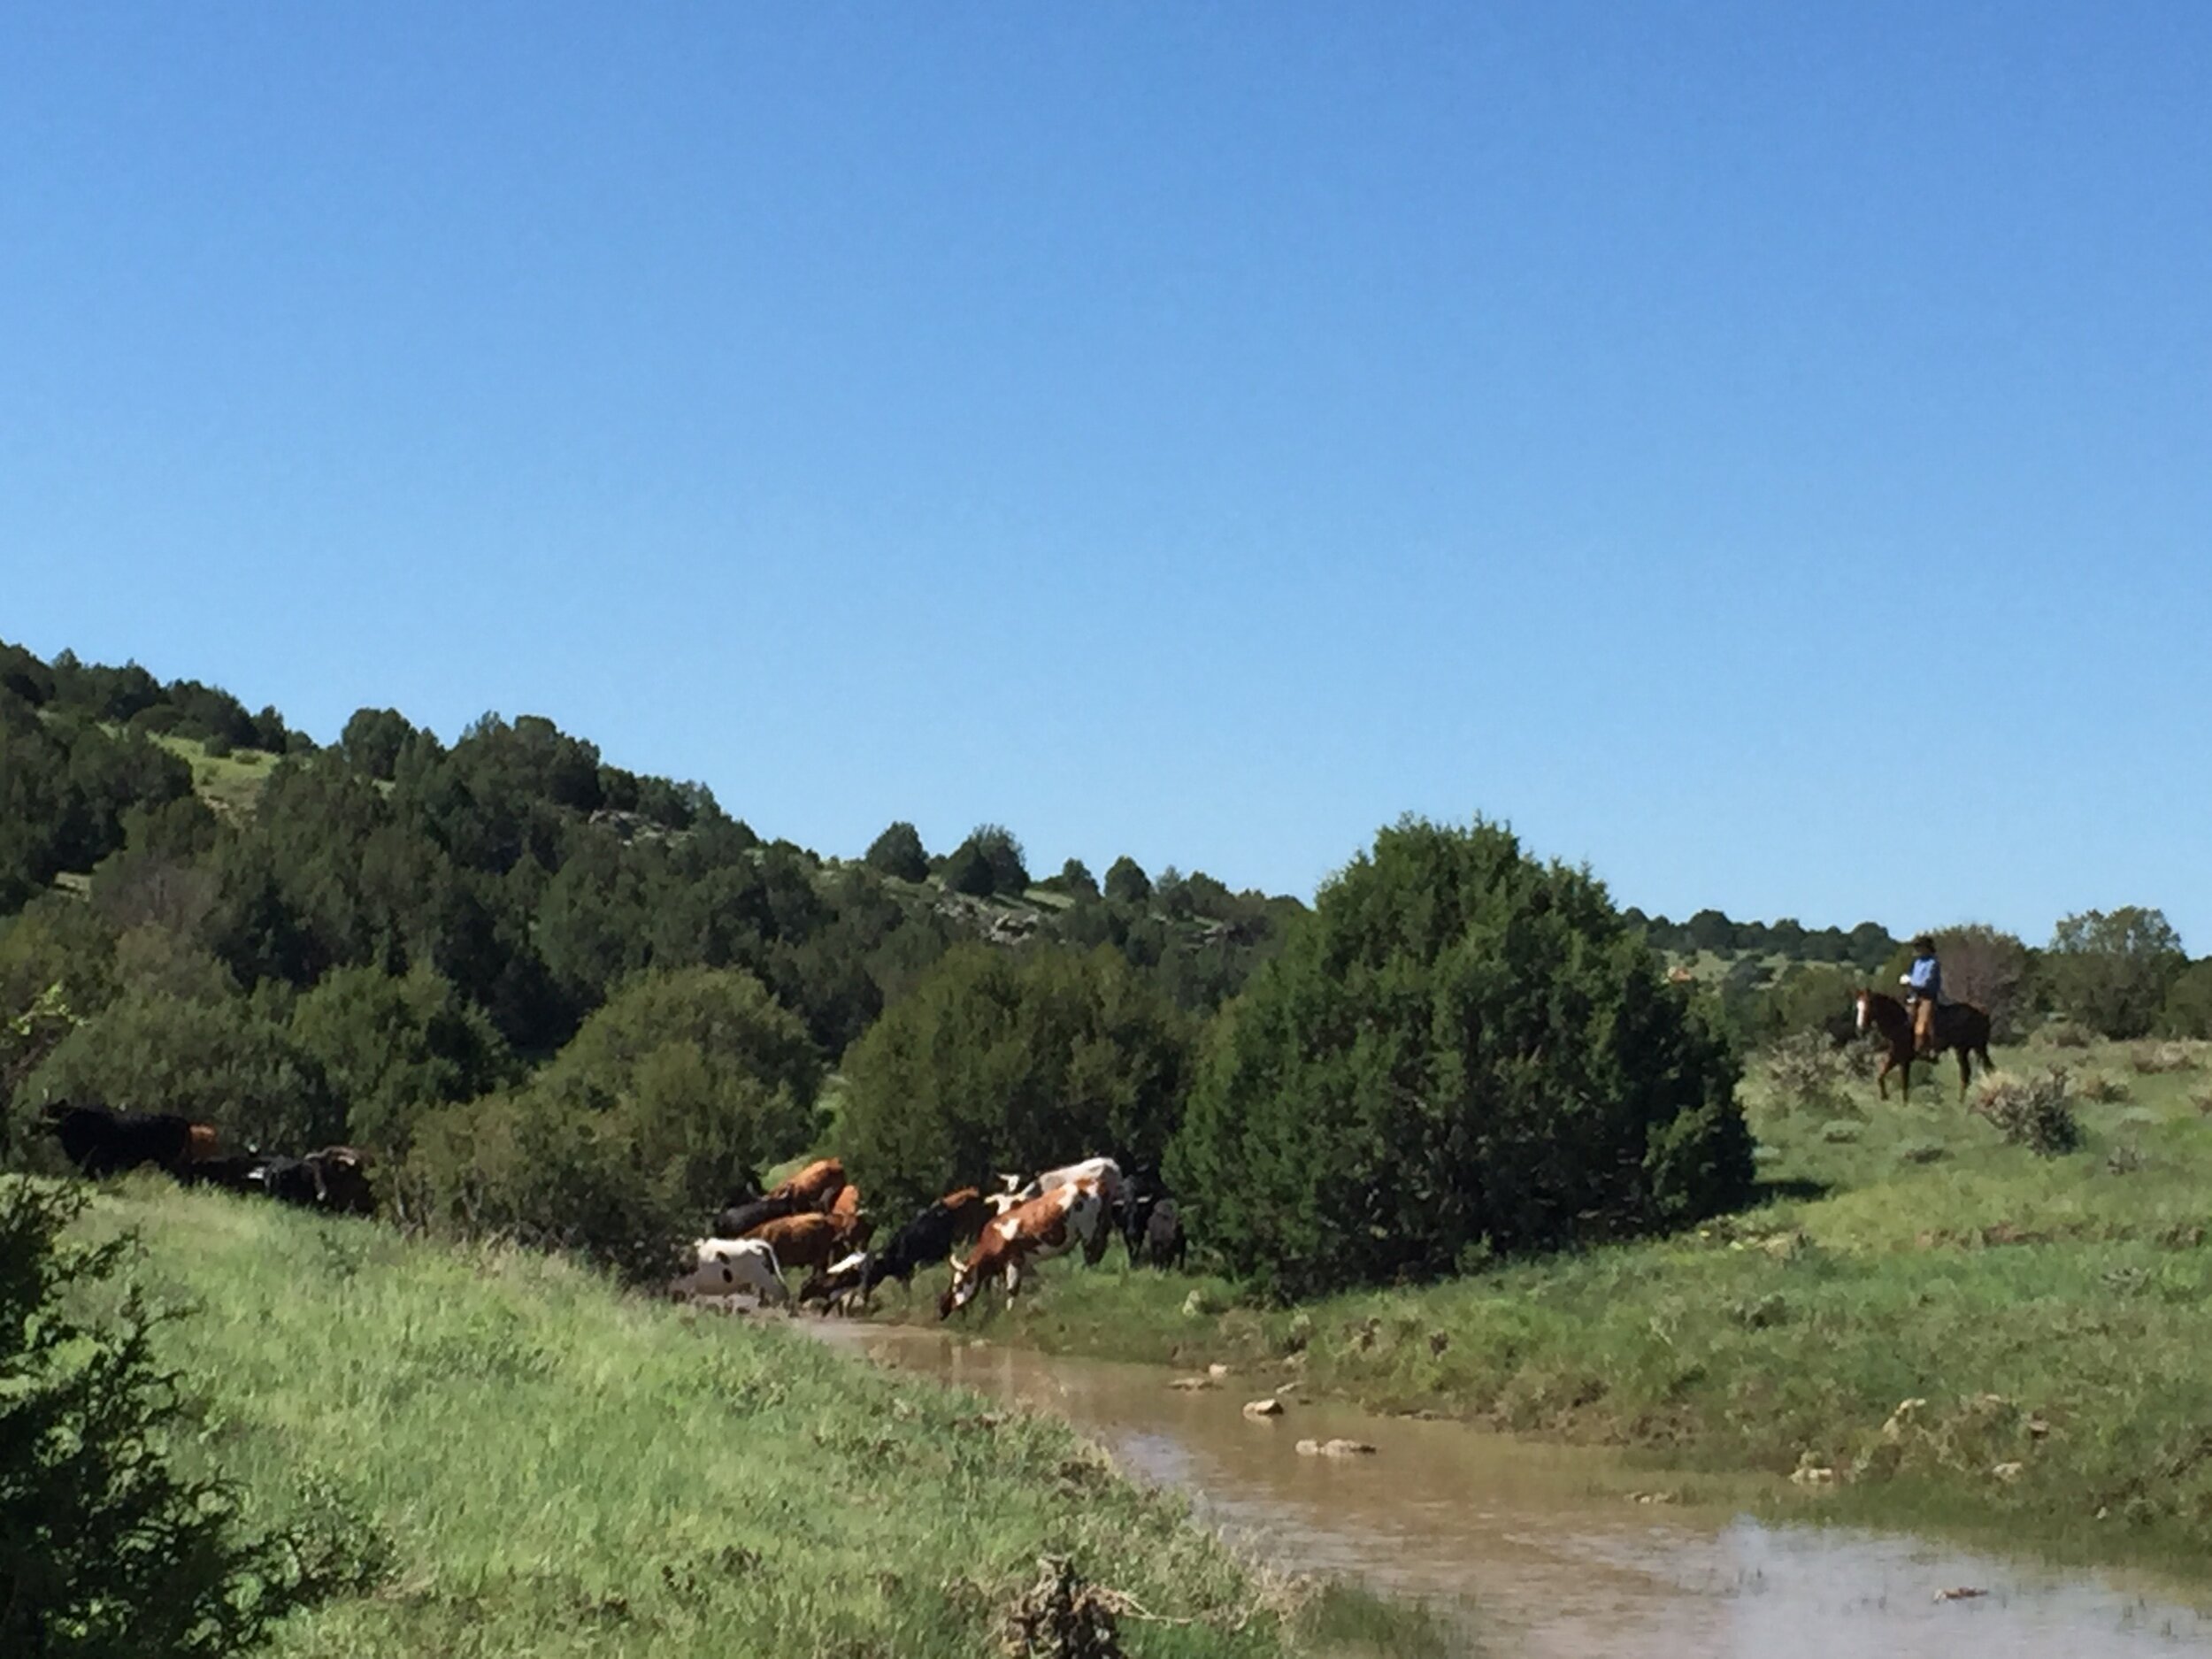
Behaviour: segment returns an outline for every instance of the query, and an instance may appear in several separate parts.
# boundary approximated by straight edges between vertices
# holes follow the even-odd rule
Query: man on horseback
[[[1900,979],[1907,987],[1906,1002],[1912,1017],[1915,1048],[1920,1058],[1933,1060],[1939,1053],[1937,1042],[1937,1010],[1941,998],[1941,972],[1932,938],[1924,934],[1911,941],[1915,956],[1909,972]]]

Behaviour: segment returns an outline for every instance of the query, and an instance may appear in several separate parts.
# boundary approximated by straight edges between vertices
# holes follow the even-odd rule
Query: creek
[[[1653,1502],[1667,1483],[1606,1452],[1523,1440],[1450,1422],[1374,1416],[1348,1406],[1286,1399],[1284,1417],[1253,1420],[1240,1408],[1269,1389],[1233,1376],[1205,1390],[1177,1391],[1158,1367],[1049,1356],[912,1327],[809,1319],[802,1327],[844,1350],[1070,1420],[1134,1476],[1187,1492],[1199,1516],[1250,1554],[1282,1570],[1323,1574],[1452,1609],[1495,1659],[1706,1659],[1717,1655],[1828,1659],[1948,1659],[1972,1652],[2025,1659],[2124,1659],[2212,1655],[2212,1617],[2125,1578],[2043,1568],[1913,1536],[1835,1526],[1768,1524],[1733,1509]],[[1295,1442],[1334,1437],[1372,1444],[1374,1454],[1335,1458],[1299,1454]]]

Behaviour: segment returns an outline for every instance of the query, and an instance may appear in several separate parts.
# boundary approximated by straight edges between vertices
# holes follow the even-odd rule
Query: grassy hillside
[[[971,1655],[989,1650],[995,1622],[1050,1553],[1162,1617],[1123,1621],[1128,1651],[1154,1656],[1439,1651],[1427,1622],[1340,1591],[1305,1603],[1288,1586],[1265,1582],[1189,1521],[1179,1502],[1133,1487],[1056,1421],[988,1409],[979,1398],[872,1371],[785,1329],[614,1297],[595,1279],[557,1261],[500,1251],[465,1256],[412,1243],[374,1225],[315,1220],[260,1202],[183,1193],[150,1179],[103,1197],[86,1226],[136,1229],[147,1248],[137,1274],[163,1299],[194,1310],[165,1328],[165,1354],[200,1395],[197,1442],[182,1449],[239,1480],[264,1520],[313,1509],[348,1514],[392,1563],[381,1590],[295,1619],[279,1646],[298,1655]]]
[[[1429,1287],[1348,1295],[1294,1310],[1242,1308],[1227,1284],[1143,1273],[1052,1271],[1035,1302],[977,1328],[1041,1346],[1187,1363],[1225,1358],[1388,1409],[1439,1411],[1513,1429],[1652,1449],[1681,1469],[1770,1473],[1780,1502],[1876,1521],[1959,1526],[2085,1558],[2158,1559],[2204,1577],[2212,1538],[2212,1047],[1999,1051],[2015,1073],[2060,1062],[2073,1069],[2085,1144],[2064,1157],[2039,1158],[1957,1105],[1955,1071],[1884,1105],[1867,1081],[1810,1111],[1786,1104],[1770,1079],[1755,1075],[1747,1090],[1769,1198],[1759,1207],[1686,1236],[1520,1264]]]

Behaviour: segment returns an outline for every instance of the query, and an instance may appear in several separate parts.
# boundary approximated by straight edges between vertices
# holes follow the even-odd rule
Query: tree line
[[[699,785],[628,772],[542,718],[484,716],[449,745],[391,709],[358,710],[327,748],[206,687],[1,647],[0,1137],[15,1160],[42,1156],[30,1128],[45,1101],[93,1100],[214,1121],[232,1141],[289,1150],[347,1141],[380,1155],[388,1197],[411,1223],[572,1248],[638,1275],[771,1164],[828,1141],[887,1206],[1100,1149],[1158,1166],[1196,1194],[1193,1236],[1223,1267],[1289,1292],[1450,1271],[1491,1255],[1669,1226],[1736,1201],[1749,1182],[1749,1146],[1732,1094],[1744,1046],[1842,1013],[1864,963],[1809,962],[1706,988],[1670,976],[1663,921],[1620,909],[1588,873],[1539,862],[1496,825],[1388,826],[1307,905],[1118,856],[1098,877],[1079,859],[1039,878],[1013,833],[993,823],[933,853],[910,822],[893,823],[850,862],[763,839]],[[1955,991],[1996,987],[2028,1018],[2047,1002],[2115,1034],[2212,1015],[2211,988],[2154,911],[2070,919],[2040,953],[1985,931],[1946,936]],[[195,774],[217,762],[261,775],[250,808],[210,805]]]

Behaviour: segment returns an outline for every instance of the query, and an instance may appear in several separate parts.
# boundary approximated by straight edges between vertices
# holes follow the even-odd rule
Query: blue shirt
[[[1934,956],[1923,956],[1914,959],[1909,976],[1909,982],[1915,994],[1924,997],[1940,1000],[1940,971],[1938,960]]]

